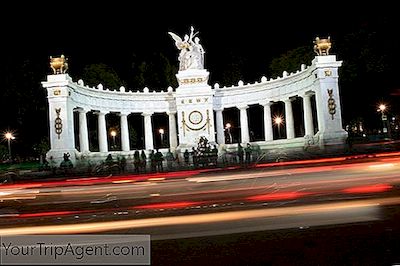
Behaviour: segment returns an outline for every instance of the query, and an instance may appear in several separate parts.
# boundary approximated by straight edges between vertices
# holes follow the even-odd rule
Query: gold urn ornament
[[[327,37],[329,38],[323,39],[318,38],[320,37],[316,37],[314,43],[314,50],[317,55],[321,56],[325,55],[329,55],[329,51],[331,48],[331,43],[330,36]]]
[[[55,57],[54,59],[51,55],[50,58],[50,66],[53,71],[53,74],[65,74],[68,69],[68,62],[67,64],[68,59],[63,55],[59,56],[61,57]]]

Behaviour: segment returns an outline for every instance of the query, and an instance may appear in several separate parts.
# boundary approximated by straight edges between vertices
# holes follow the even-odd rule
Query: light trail
[[[391,205],[400,203],[400,197],[393,197],[391,198],[384,198],[364,200],[358,200],[336,203],[317,204],[304,206],[286,207],[267,209],[263,209],[239,211],[234,211],[202,214],[140,219],[117,221],[72,224],[37,226],[32,226],[0,229],[0,235],[17,235],[40,234],[67,234],[90,233],[94,233],[112,231],[137,228],[145,228],[163,226],[177,226],[213,223],[222,223],[242,220],[243,219],[252,219],[281,216],[289,216],[305,214],[320,214],[332,212],[339,212],[349,210],[355,211],[364,208],[376,208],[382,205]]]

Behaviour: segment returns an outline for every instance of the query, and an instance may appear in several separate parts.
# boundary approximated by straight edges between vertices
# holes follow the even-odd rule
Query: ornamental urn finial
[[[68,62],[67,64],[68,59],[63,55],[62,55],[59,57],[52,58],[54,57],[50,56],[50,66],[53,71],[53,74],[65,74],[68,69]]]
[[[317,55],[321,56],[325,55],[329,55],[329,51],[331,48],[332,42],[331,44],[330,36],[327,37],[329,38],[323,39],[318,38],[320,37],[316,37],[314,43],[314,51]]]

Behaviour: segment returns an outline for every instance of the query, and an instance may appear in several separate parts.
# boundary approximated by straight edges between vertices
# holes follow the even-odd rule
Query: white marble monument
[[[81,80],[75,83],[66,72],[68,68],[67,57],[51,58],[50,64],[53,71],[42,84],[47,90],[48,99],[51,149],[47,155],[58,163],[63,160],[64,154],[69,153],[72,161],[86,157],[102,161],[109,154],[128,156],[133,154],[135,150],[130,150],[129,129],[127,122],[128,115],[132,113],[141,114],[143,118],[145,147],[147,153],[154,149],[155,142],[153,138],[157,129],[153,124],[152,116],[156,113],[167,113],[169,122],[168,135],[171,150],[181,152],[197,145],[200,137],[206,137],[211,144],[215,143],[225,150],[237,150],[237,144],[226,143],[224,124],[223,113],[226,108],[237,108],[240,125],[233,125],[240,128],[240,143],[245,144],[250,142],[248,109],[250,105],[259,105],[263,107],[262,116],[254,118],[264,127],[264,140],[253,143],[265,151],[276,149],[306,149],[311,146],[322,151],[343,146],[347,135],[342,126],[340,99],[338,81],[338,69],[343,62],[336,60],[336,56],[329,53],[331,46],[330,38],[324,39],[316,38],[314,49],[317,55],[308,67],[304,63],[296,73],[289,73],[284,71],[282,76],[275,79],[261,78],[261,82],[245,84],[241,81],[231,87],[220,87],[217,83],[212,86],[208,84],[209,73],[204,67],[204,51],[197,33],[193,28],[182,38],[173,33],[169,32],[179,50],[179,71],[176,75],[179,85],[176,89],[169,87],[159,93],[146,88],[141,91],[132,91],[122,87],[118,90],[110,90],[100,84],[95,87],[89,87]],[[120,118],[120,135],[121,143],[119,151],[108,151],[107,113],[119,114]],[[286,135],[284,139],[276,138],[273,131],[272,106],[279,102],[284,105],[284,124]],[[89,150],[89,141],[88,112],[97,115],[98,125],[98,143],[99,151],[94,152]],[[293,99],[299,99],[303,102],[302,117],[301,121],[295,121],[292,105]],[[295,122],[303,123],[304,135],[300,136],[295,134]],[[78,119],[78,129],[74,130],[74,119]],[[75,145],[75,139],[79,140],[79,146]],[[74,116],[74,112],[80,113]]]

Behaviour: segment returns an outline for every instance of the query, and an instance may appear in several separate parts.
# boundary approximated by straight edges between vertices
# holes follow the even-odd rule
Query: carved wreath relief
[[[204,121],[203,114],[199,111],[195,110],[188,114],[189,121],[189,125],[185,119],[185,113],[186,112],[182,111],[182,122],[184,134],[185,136],[185,131],[196,131],[203,130],[207,127],[208,132],[210,132],[210,123],[209,110],[207,110],[206,115],[206,117],[204,125],[199,125]]]
[[[329,97],[328,102],[328,106],[329,112],[331,115],[332,120],[334,119],[334,115],[336,112],[336,105],[335,101],[333,97],[333,89],[329,89],[327,90],[328,92]]]
[[[60,139],[60,136],[62,132],[62,119],[60,117],[61,108],[55,108],[56,114],[57,114],[57,118],[55,120],[55,131],[58,136],[58,139]]]

